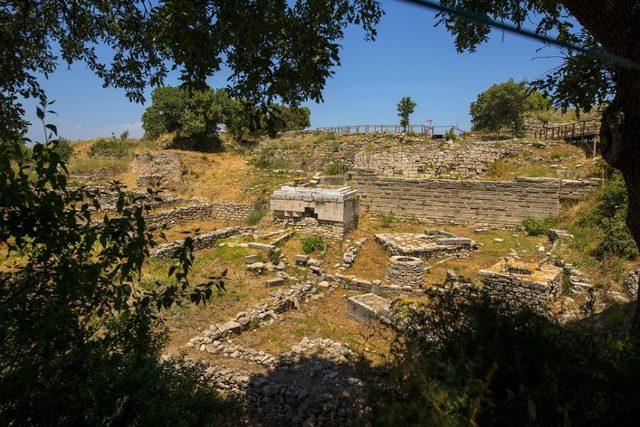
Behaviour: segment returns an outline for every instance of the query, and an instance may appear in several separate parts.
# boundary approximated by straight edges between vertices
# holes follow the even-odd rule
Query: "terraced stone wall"
[[[519,178],[513,181],[484,181],[462,180],[420,179],[407,179],[378,176],[369,171],[357,170],[349,173],[348,178],[352,187],[361,192],[360,202],[361,210],[381,214],[392,212],[399,217],[415,218],[424,222],[439,224],[454,224],[499,227],[510,227],[519,225],[527,217],[543,218],[559,214],[566,203],[572,203],[587,198],[598,186],[599,180],[584,180],[578,181],[548,178]]]

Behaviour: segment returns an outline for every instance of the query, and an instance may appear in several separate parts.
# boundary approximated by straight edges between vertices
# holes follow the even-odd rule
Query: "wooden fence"
[[[320,127],[316,129],[328,133],[345,135],[352,134],[386,134],[400,133],[404,132],[432,136],[432,137],[442,135],[446,132],[452,129],[458,135],[465,132],[456,125],[448,126],[436,126],[419,124],[417,125],[411,125],[407,126],[406,131],[401,125],[354,125],[327,127]]]
[[[598,145],[600,132],[600,121],[583,121],[539,129],[534,132],[534,137],[539,139],[562,140],[568,143],[581,147],[588,157],[595,157],[599,151]]]
[[[600,135],[600,121],[584,121],[582,122],[576,122],[553,127],[547,127],[534,131],[534,138],[547,139],[560,139],[569,140],[592,139]]]

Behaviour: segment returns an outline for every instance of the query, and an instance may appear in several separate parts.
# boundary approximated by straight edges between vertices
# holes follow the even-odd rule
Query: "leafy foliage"
[[[148,86],[161,86],[170,70],[178,70],[182,82],[194,88],[204,89],[208,78],[219,72],[224,66],[230,70],[230,89],[234,97],[265,105],[276,99],[288,104],[296,104],[309,99],[320,101],[326,80],[332,75],[332,68],[339,63],[340,42],[348,25],[357,25],[363,28],[367,39],[376,37],[375,27],[382,14],[378,0],[337,0],[284,2],[165,0],[156,2],[115,0],[76,2],[71,3],[52,0],[5,3],[0,10],[3,24],[0,28],[0,38],[7,53],[0,65],[0,138],[18,135],[26,129],[20,98],[42,97],[44,93],[39,83],[39,76],[52,74],[58,66],[58,58],[69,64],[82,61],[108,86],[125,89],[128,99],[138,102],[144,101],[144,89]],[[103,45],[112,55],[100,55],[96,45]]]
[[[325,172],[329,175],[340,175],[346,173],[350,168],[349,164],[341,161],[333,161],[328,164],[327,164]]]
[[[323,238],[319,236],[311,236],[304,239],[302,243],[302,253],[308,254],[325,251],[327,249],[327,245]]]
[[[218,135],[219,127],[224,121],[224,109],[229,100],[226,91],[209,89],[203,90],[191,90],[183,88],[166,86],[155,89],[152,93],[152,105],[143,113],[142,120],[145,138],[154,139],[165,133],[174,133],[176,146],[193,145],[197,148],[219,148],[219,140]]]
[[[509,128],[514,134],[520,134],[523,128],[525,112],[549,107],[540,94],[528,88],[524,82],[516,83],[512,78],[503,83],[493,85],[485,91],[479,94],[476,100],[470,104],[470,113],[474,130],[484,130],[496,132],[505,127]]]
[[[409,119],[411,115],[414,112],[417,105],[410,97],[405,97],[401,98],[401,99],[397,105],[398,116],[399,115],[401,119],[400,124],[404,129],[406,131],[409,124]]]
[[[581,228],[600,229],[602,238],[598,243],[593,254],[600,259],[610,256],[615,256],[623,259],[632,260],[638,257],[638,250],[634,240],[625,223],[628,203],[626,187],[620,173],[604,163],[604,173],[605,179],[596,196],[596,205],[588,211],[580,213],[578,224]]]
[[[380,225],[384,228],[389,228],[398,220],[393,212],[388,212],[390,213],[385,214],[380,217]]]
[[[579,425],[624,425],[633,422],[640,407],[640,391],[636,385],[640,378],[640,344],[637,339],[627,336],[598,335],[593,329],[576,326],[562,326],[554,321],[525,309],[516,311],[505,304],[472,298],[468,301],[443,298],[417,308],[396,305],[396,310],[404,313],[407,327],[398,328],[398,338],[392,348],[386,373],[385,387],[380,388],[372,406],[375,410],[374,417],[382,425],[556,425],[569,423]]]
[[[88,153],[89,157],[96,158],[120,158],[125,156],[128,154],[128,150],[123,141],[113,137],[111,138],[100,138],[90,146]]]
[[[247,223],[250,225],[255,225],[259,223],[266,214],[266,210],[264,206],[260,203],[255,203],[253,206],[251,211],[247,217]]]
[[[302,130],[310,125],[310,111],[307,107],[287,106],[274,103],[265,107],[256,107],[246,102],[240,101],[231,97],[225,110],[225,126],[227,131],[238,141],[243,141],[246,137],[268,135],[275,138],[279,132]]]
[[[0,142],[0,195],[3,214],[0,218],[0,238],[6,243],[7,257],[17,255],[0,276],[0,416],[3,424],[100,424],[106,421],[121,424],[177,423],[186,422],[209,423],[219,400],[196,378],[177,373],[170,362],[158,363],[165,337],[158,313],[186,300],[201,304],[212,296],[212,287],[224,286],[224,274],[196,286],[188,281],[193,262],[193,239],[187,237],[169,269],[167,283],[156,282],[148,291],[139,286],[142,266],[157,239],[145,226],[145,216],[149,209],[138,196],[124,192],[117,182],[110,185],[118,201],[113,215],[100,215],[95,219],[94,211],[99,208],[99,191],[67,186],[66,166],[57,150],[56,127],[46,123],[47,141],[34,145],[31,156],[25,156],[21,141]],[[43,123],[48,103],[36,110]],[[160,200],[159,191],[149,189],[147,197]]]
[[[555,224],[555,220],[553,217],[549,217],[542,219],[531,217],[529,217],[522,221],[522,225],[529,236],[539,236],[548,235],[549,231]]]
[[[175,133],[175,144],[182,147],[193,146],[200,149],[220,149],[219,131],[222,124],[227,132],[234,136],[239,142],[248,136],[267,135],[274,136],[279,132],[290,130],[301,130],[310,125],[310,110],[305,107],[291,107],[275,104],[264,107],[257,107],[247,102],[230,97],[227,90],[219,89],[192,90],[183,88],[166,86],[154,90],[152,94],[152,104],[144,113],[142,119],[146,139],[154,139],[166,133]]]
[[[68,163],[71,158],[74,152],[73,146],[71,144],[68,140],[63,138],[59,138],[55,149],[62,162]]]

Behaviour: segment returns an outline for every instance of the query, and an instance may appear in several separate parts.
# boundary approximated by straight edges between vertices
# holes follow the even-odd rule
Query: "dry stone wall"
[[[256,229],[252,227],[228,227],[226,228],[195,236],[193,239],[193,246],[195,250],[211,248],[217,244],[218,240],[239,234],[252,232]],[[172,257],[184,243],[184,239],[180,239],[173,242],[158,246],[152,253],[152,257],[163,259]]]
[[[239,204],[235,203],[207,203],[181,207],[152,214],[146,217],[147,225],[151,228],[157,228],[170,227],[182,223],[210,219],[242,221],[246,220],[252,209],[250,205]]]
[[[466,142],[459,143],[433,140],[410,146],[398,145],[382,149],[365,150],[357,152],[354,159],[354,167],[369,170],[378,175],[393,176],[456,179],[472,179],[484,176],[496,160],[509,156],[521,150],[523,145],[518,146],[510,141]]]
[[[568,203],[587,198],[598,186],[599,180],[585,180],[577,181],[548,178],[519,178],[513,181],[467,181],[428,179],[404,179],[378,176],[368,171],[359,170],[349,173],[350,186],[360,191],[361,196],[360,200],[361,208],[370,212],[382,214],[391,212],[400,217],[413,218],[430,223],[475,225],[497,227],[506,227],[519,225],[527,217],[543,218],[561,213],[563,203]]]
[[[331,163],[341,164],[350,168],[368,169],[379,175],[413,177],[434,177],[458,179],[468,179],[477,178],[484,175],[496,160],[512,155],[526,148],[525,142],[518,140],[494,141],[456,141],[412,139],[405,137],[391,137],[387,135],[379,139],[367,140],[326,140],[319,138],[311,144],[303,144],[293,140],[272,141],[262,142],[256,154],[257,158],[276,159],[285,163],[294,169],[322,171]]]

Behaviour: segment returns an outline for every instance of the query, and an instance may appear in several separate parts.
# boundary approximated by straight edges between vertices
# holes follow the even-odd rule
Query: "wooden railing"
[[[406,129],[402,126],[398,125],[354,125],[327,127],[319,127],[318,130],[334,134],[371,134],[394,133],[400,133],[404,132],[425,135],[433,136],[438,134],[437,131],[443,130],[442,134],[453,128],[455,134],[460,134],[465,132],[456,125],[448,126],[436,126],[419,124],[417,125],[409,125]]]
[[[534,137],[542,139],[562,139],[570,141],[589,139],[593,139],[600,135],[600,121],[583,121],[552,127],[545,127],[534,132]]]
[[[581,147],[587,157],[595,157],[599,152],[600,121],[583,121],[552,127],[545,127],[534,132],[534,137],[539,139],[562,140],[573,145]]]

